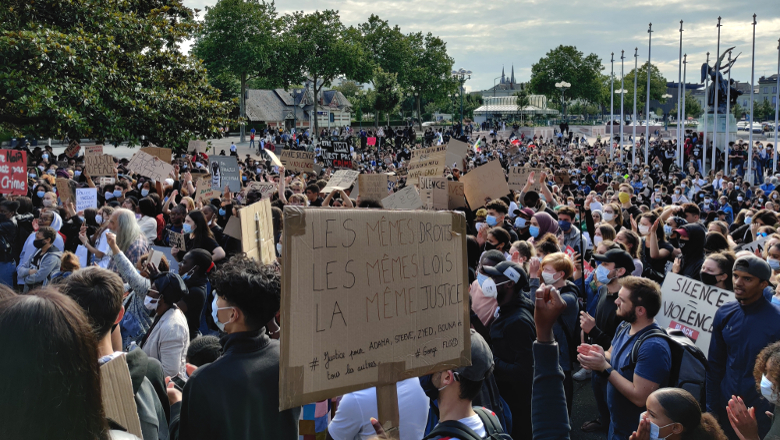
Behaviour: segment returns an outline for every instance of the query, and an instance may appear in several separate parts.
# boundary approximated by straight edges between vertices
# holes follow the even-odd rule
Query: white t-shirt
[[[97,263],[99,267],[106,269],[109,265],[111,260],[111,253],[110,248],[107,242],[106,234],[110,231],[106,228],[101,234],[101,236],[96,240],[95,247],[99,251],[104,254],[104,258],[100,259],[95,258],[95,262]]]
[[[471,429],[478,435],[481,437],[486,437],[486,432],[485,427],[478,414],[474,414],[474,415],[466,418],[460,419],[459,422],[462,423]],[[455,437],[452,437],[451,440],[462,440]]]
[[[335,416],[328,427],[328,431],[334,440],[364,440],[375,436],[376,434],[370,422],[371,417],[378,418],[378,410],[376,400],[376,388],[370,388],[344,395],[339,405]],[[401,440],[418,440],[423,437],[427,421],[429,409],[429,400],[420,385],[418,378],[411,378],[397,383],[397,388],[399,412],[399,431]]]

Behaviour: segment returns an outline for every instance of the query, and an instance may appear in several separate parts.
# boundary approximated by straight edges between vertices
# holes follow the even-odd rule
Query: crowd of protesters
[[[568,439],[574,430],[601,432],[610,439],[760,439],[780,436],[780,422],[771,416],[780,395],[780,186],[771,169],[772,144],[755,144],[752,174],[746,176],[747,147],[738,141],[727,150],[731,168],[704,171],[696,134],[687,135],[681,159],[674,141],[652,138],[644,164],[645,137],[636,150],[600,139],[558,134],[549,139],[521,134],[516,128],[481,132],[472,125],[415,133],[413,127],[323,131],[319,137],[347,140],[357,171],[394,176],[388,194],[404,188],[412,149],[459,139],[474,145],[461,163],[447,164],[441,176],[454,181],[488,162],[499,161],[507,175],[510,167],[533,167],[524,188],[461,210],[468,223],[467,258],[470,284],[472,365],[399,382],[400,438],[483,438],[501,431],[515,439]],[[258,134],[258,154],[238,158],[243,189],[210,199],[196,198],[195,180],[208,172],[208,154],[196,151],[174,155],[174,173],[159,182],[130,171],[127,159],[116,160],[113,177],[91,177],[82,156],[55,155],[50,147],[28,149],[28,193],[0,199],[0,343],[6,359],[1,365],[0,438],[135,438],[106,415],[101,397],[100,366],[126,353],[143,439],[384,438],[374,388],[279,412],[279,382],[281,261],[264,266],[241,253],[241,242],[224,231],[232,216],[265,196],[251,182],[274,182],[277,190],[270,195],[276,255],[281,257],[282,213],[285,205],[334,208],[382,209],[382,201],[350,196],[352,188],[322,193],[335,169],[328,167],[307,131],[298,135],[269,130]],[[669,271],[732,293],[737,300],[720,305],[711,325],[705,398],[694,396],[670,381],[676,359],[664,338],[637,339],[661,329],[655,318],[662,310],[661,285]],[[296,174],[274,164],[263,150],[312,149],[322,171]],[[575,380],[590,381],[598,410],[582,427],[571,427]],[[80,188],[97,188],[97,207],[81,210],[57,193],[57,178],[64,178],[72,195]],[[184,234],[184,248],[172,246],[172,234]],[[168,255],[154,262],[155,249],[170,248]],[[637,345],[637,361],[626,355]],[[86,248],[86,261],[75,255]],[[182,388],[172,378],[187,380]]]

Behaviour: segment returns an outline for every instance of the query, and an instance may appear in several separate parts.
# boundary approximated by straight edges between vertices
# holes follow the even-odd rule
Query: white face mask
[[[662,427],[660,427],[654,423],[648,420],[650,427],[650,431],[649,436],[650,440],[660,440],[665,439],[673,434],[671,431],[667,436],[659,437],[660,429],[665,428],[674,424],[675,423],[671,423]],[[643,412],[640,416],[640,423],[643,419],[646,412]]]
[[[214,299],[212,305],[212,317],[215,324],[219,329],[220,331],[225,332],[225,326],[231,322],[231,321],[224,323],[220,322],[218,316],[218,310],[231,309],[234,307],[227,307],[219,308],[217,304],[217,294],[215,289],[214,291]]]
[[[766,398],[770,402],[777,405],[780,400],[774,390],[774,386],[770,380],[766,376],[762,374],[762,379],[760,385],[762,396]]]
[[[157,308],[158,303],[158,299],[157,298],[153,298],[147,295],[144,300],[144,305],[147,310],[151,311],[155,311]]]
[[[483,282],[481,287],[483,292],[483,296],[490,298],[497,298],[497,286],[504,284],[509,282],[509,280],[496,284],[492,278],[488,278]]]
[[[603,219],[608,222],[613,220],[615,217],[614,213],[603,212]]]
[[[638,228],[640,235],[647,235],[649,232],[650,227],[643,225],[639,225]]]
[[[545,285],[552,285],[556,283],[556,282],[560,280],[560,277],[558,278],[555,277],[556,273],[551,273],[542,271],[542,275]]]

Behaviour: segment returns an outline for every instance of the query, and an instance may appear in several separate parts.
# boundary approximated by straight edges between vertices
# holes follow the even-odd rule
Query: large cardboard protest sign
[[[56,178],[56,186],[59,199],[63,206],[68,206],[66,205],[72,202],[75,204],[74,195],[69,184],[70,180],[65,178]]]
[[[284,212],[282,295],[281,307],[283,335],[280,364],[280,409],[286,409],[375,386],[379,389],[405,379],[470,364],[469,310],[466,256],[466,220],[462,214],[448,212],[305,208],[287,205]]]
[[[92,208],[97,209],[98,205],[97,194],[97,188],[76,188],[76,212],[82,212],[86,209]]]
[[[461,182],[452,181],[448,181],[448,209],[454,209],[466,207],[465,193],[464,184]]]
[[[470,148],[468,144],[451,138],[447,146],[446,155],[446,166],[452,167],[454,163],[459,168],[465,167],[464,166],[463,160],[468,157],[468,152]]]
[[[423,204],[420,195],[414,185],[410,185],[383,199],[382,200],[382,204],[385,209],[409,209],[413,210],[420,209]]]
[[[766,243],[769,239],[768,235],[767,237],[761,237],[760,239],[756,239],[749,243],[744,244],[739,246],[735,249],[735,252],[746,250],[752,253],[757,250],[761,253],[763,253]]]
[[[211,174],[211,188],[214,190],[222,191],[227,184],[230,188],[230,191],[235,193],[241,191],[241,181],[240,170],[235,156],[223,156],[213,155],[209,157],[209,170]]]
[[[263,198],[263,199],[244,208],[239,211],[239,215],[241,230],[241,235],[242,251],[250,258],[265,264],[272,264],[276,261],[275,247],[270,200]]]
[[[358,184],[361,200],[367,200],[369,199],[379,201],[388,196],[388,175],[381,173],[379,174],[359,174]]]
[[[116,422],[132,434],[139,437],[143,436],[134,398],[133,387],[125,352],[100,367],[102,399],[106,417]]]
[[[441,177],[447,164],[446,162],[447,146],[433,146],[433,147],[414,150],[411,153],[411,158],[409,162],[408,169],[407,184],[415,184],[419,183],[419,177]]]
[[[87,172],[91,177],[106,176],[113,176],[115,167],[113,156],[109,155],[103,153],[103,145],[92,145],[90,146],[85,146],[85,153],[84,157],[85,161],[85,167]]]
[[[668,271],[662,287],[662,308],[655,318],[661,327],[679,329],[687,336],[707,355],[710,343],[714,316],[720,306],[736,299],[733,292],[706,285],[701,282]]]
[[[464,185],[464,190],[466,198],[471,209],[476,209],[484,205],[487,198],[496,199],[505,196],[509,193],[509,188],[504,176],[503,168],[498,160],[494,160],[471,171],[460,178],[460,180]]]
[[[334,190],[346,190],[352,186],[359,175],[359,171],[349,170],[339,170],[332,175],[327,185],[323,188],[322,192],[328,194]]]
[[[171,176],[174,171],[174,169],[172,165],[163,161],[156,157],[148,154],[140,150],[134,154],[134,155],[128,164],[128,169],[142,176],[148,177],[156,181],[162,181]]]
[[[531,173],[535,173],[535,180],[530,189],[538,192],[541,188],[540,183],[542,170],[541,168],[519,167],[514,167],[510,167],[508,175],[509,179],[508,184],[509,188],[516,192],[520,192],[526,184]]]
[[[440,177],[437,178],[419,177],[420,196],[423,206],[421,208],[431,210],[447,210],[449,205],[449,189],[447,184],[448,182],[446,178]]]
[[[27,157],[25,151],[2,149],[0,152],[0,194],[7,195],[27,195],[27,187],[28,177],[26,168],[27,166]]]
[[[277,190],[277,184],[274,182],[250,182],[248,186],[248,190],[254,190],[260,192],[263,199],[270,199]]]
[[[192,153],[196,151],[199,153],[205,153],[208,147],[207,141],[191,140],[188,144],[187,152]]]
[[[172,150],[168,148],[163,148],[151,146],[149,147],[143,148],[139,150],[158,158],[163,161],[167,163],[171,163],[172,159]]]
[[[320,142],[321,153],[326,166],[339,169],[353,169],[353,164],[352,157],[349,146],[347,142],[324,140]]]
[[[281,151],[280,159],[286,169],[295,172],[305,172],[310,173],[314,172],[314,162],[315,152],[299,151],[286,149]]]
[[[75,158],[78,154],[81,148],[80,144],[75,140],[70,140],[69,144],[64,153],[68,158]]]

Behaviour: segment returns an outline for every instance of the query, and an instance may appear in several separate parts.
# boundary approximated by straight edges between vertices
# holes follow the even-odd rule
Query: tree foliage
[[[528,106],[530,104],[528,91],[524,88],[513,95],[517,97],[516,101],[517,105],[521,108]]]
[[[120,2],[109,0],[6,0],[0,8],[0,129],[44,137],[88,137],[100,141],[137,141],[142,134],[157,145],[169,147],[183,146],[192,137],[218,137],[218,126],[225,125],[230,105],[220,99],[219,92],[208,83],[204,66],[196,60],[181,53],[177,45],[192,36],[197,27],[192,11],[179,0],[127,0]]]
[[[532,65],[532,71],[529,86],[532,93],[544,95],[551,101],[560,101],[560,92],[554,85],[559,82],[565,81],[571,84],[571,88],[566,92],[567,99],[583,99],[593,102],[599,102],[602,97],[600,72],[604,69],[600,58],[596,54],[585,55],[573,46],[565,46],[561,45],[550,51],[536,63]]]
[[[375,86],[375,99],[374,104],[377,114],[375,120],[378,125],[380,111],[386,113],[389,124],[389,116],[397,110],[402,99],[402,93],[399,88],[396,73],[386,72],[380,67],[377,67],[374,72],[373,82]]]
[[[667,80],[661,73],[656,65],[652,65],[651,71],[650,94],[650,99],[664,103],[666,99],[660,98],[667,92]],[[637,84],[637,113],[638,115],[641,111],[643,115],[646,108],[647,84],[647,62],[638,67]],[[624,78],[624,88],[629,91],[624,96],[625,108],[628,111],[633,111],[633,87],[635,72],[633,68]],[[620,88],[619,76],[615,81],[615,90]],[[619,99],[619,95],[616,95],[616,99]]]
[[[693,96],[692,92],[687,91],[685,101],[685,113],[686,117],[691,117],[698,118],[703,113],[703,109],[698,100]]]

